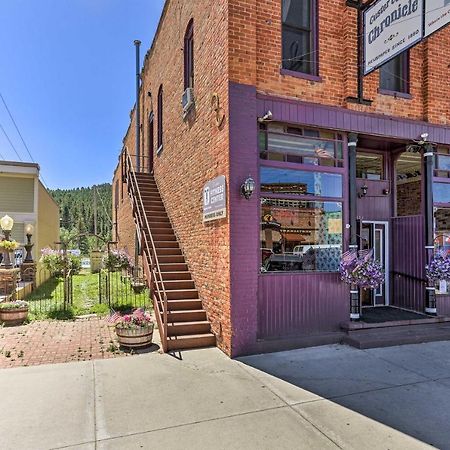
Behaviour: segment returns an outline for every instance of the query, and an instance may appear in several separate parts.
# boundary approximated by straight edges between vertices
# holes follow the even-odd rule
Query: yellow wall
[[[0,175],[0,200],[1,210],[10,213],[14,212],[27,213],[32,213],[34,208],[34,177],[17,175],[15,174],[10,174],[6,175]]]
[[[41,249],[47,247],[56,248],[58,247],[54,244],[59,241],[59,229],[60,221],[59,208],[58,206],[39,180],[38,187],[38,210],[36,231],[34,252],[33,256],[37,262],[40,259]],[[38,264],[36,281],[39,285],[48,278],[48,274],[45,274],[40,264]]]

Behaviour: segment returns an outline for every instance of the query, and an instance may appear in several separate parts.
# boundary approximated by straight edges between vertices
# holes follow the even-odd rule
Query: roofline
[[[40,171],[40,167],[39,164],[30,162],[14,161],[0,160],[0,166],[2,165],[11,166],[36,168],[39,172]]]
[[[142,73],[144,72],[147,66],[147,62],[150,58],[154,50],[156,43],[157,40],[162,27],[163,22],[165,18],[171,0],[166,0],[161,14],[155,34],[153,38],[152,43],[144,58],[144,63],[141,72]],[[142,83],[141,86],[142,88]]]
[[[53,197],[49,191],[45,186],[39,178],[38,181],[38,182],[43,189],[44,189],[48,196],[51,200],[58,208],[59,211],[60,207],[59,205]]]

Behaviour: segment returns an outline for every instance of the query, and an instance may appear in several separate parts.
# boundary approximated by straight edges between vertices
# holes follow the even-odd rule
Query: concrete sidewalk
[[[169,355],[154,353],[123,358],[1,370],[0,449],[49,449],[53,448],[100,449],[272,449],[316,449],[339,448],[370,449],[420,449],[432,444],[440,448],[450,448],[450,343],[443,342],[374,350],[362,351],[342,346],[330,346],[242,358],[238,361],[228,359],[217,348],[183,352],[181,361]]]

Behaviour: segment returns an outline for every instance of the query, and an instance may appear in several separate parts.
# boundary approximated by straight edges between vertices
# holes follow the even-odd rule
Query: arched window
[[[190,88],[194,88],[194,41],[193,36],[194,26],[193,19],[191,19],[187,27],[184,40],[184,89]]]
[[[158,143],[157,153],[158,153],[162,150],[163,144],[163,86],[161,85],[158,91],[157,118],[157,145]]]
[[[153,173],[153,168],[154,146],[154,114],[152,110],[149,115],[148,126],[148,169],[149,173]]]

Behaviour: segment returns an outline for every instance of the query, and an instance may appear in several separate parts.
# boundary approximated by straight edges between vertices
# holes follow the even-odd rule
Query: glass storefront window
[[[438,148],[436,153],[435,162],[435,176],[443,178],[450,178],[450,149],[446,148]]]
[[[283,161],[293,163],[312,165],[335,167],[343,167],[343,150],[342,141],[337,139],[337,135],[333,132],[329,132],[312,129],[306,129],[294,127],[270,126],[264,127],[260,130],[259,140],[260,158],[268,160]]]
[[[436,251],[445,250],[450,256],[450,207],[448,208],[435,208],[434,213],[435,235],[435,243]],[[442,294],[450,294],[450,283],[446,282],[441,282],[437,284],[438,293]]]
[[[433,185],[433,192],[434,202],[437,203],[450,203],[450,183],[440,183],[434,182]]]
[[[373,153],[357,152],[356,157],[356,168],[357,178],[373,180],[383,180],[384,178],[383,155]]]
[[[339,198],[342,198],[342,176],[339,174],[319,172],[313,172],[267,167],[261,167],[261,192],[304,195]]]
[[[338,202],[321,201],[317,202],[268,198],[261,198],[261,218],[260,231],[262,272],[290,272],[294,271],[303,272],[335,272],[339,270],[339,264],[342,251],[342,203]]]

